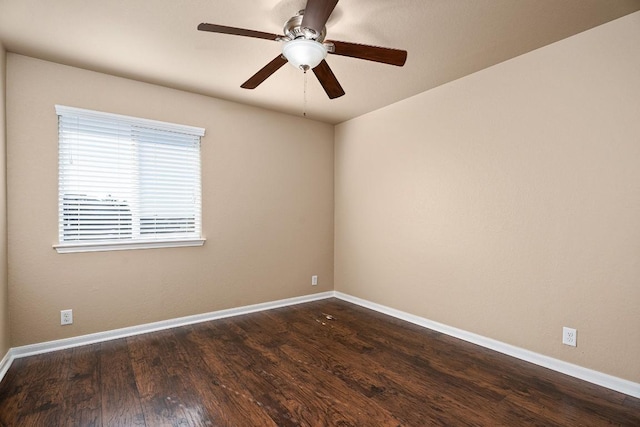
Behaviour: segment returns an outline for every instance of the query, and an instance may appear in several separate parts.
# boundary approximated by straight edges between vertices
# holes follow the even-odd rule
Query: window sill
[[[110,251],[125,250],[146,249],[203,246],[206,240],[203,237],[198,239],[183,239],[161,240],[146,241],[124,242],[102,242],[80,243],[67,243],[52,246],[58,253],[72,253],[87,252]]]

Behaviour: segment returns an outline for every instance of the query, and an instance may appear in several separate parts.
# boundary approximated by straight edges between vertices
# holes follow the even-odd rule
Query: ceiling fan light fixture
[[[326,56],[327,54],[327,47],[321,43],[314,40],[302,39],[294,39],[283,44],[282,49],[282,53],[289,63],[295,67],[303,70],[312,69],[319,65]]]

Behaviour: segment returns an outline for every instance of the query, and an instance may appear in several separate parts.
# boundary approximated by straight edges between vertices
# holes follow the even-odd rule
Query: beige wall
[[[640,379],[640,109],[640,13],[634,14],[337,126],[336,130],[335,221],[335,284],[336,290],[569,362],[639,383]],[[561,345],[562,326],[578,328],[578,348]]]
[[[6,178],[6,137],[5,114],[5,87],[6,65],[6,54],[3,46],[0,43],[0,361],[4,357],[10,347],[9,318],[8,293],[7,262],[7,239]]]
[[[333,290],[333,126],[206,97],[46,62],[10,53],[7,58],[7,84],[9,271],[12,347],[228,308]],[[57,241],[57,120],[54,103],[203,127],[207,130],[202,142],[203,212],[204,247],[69,254],[59,254],[51,247]],[[60,309],[74,309],[74,325],[59,326]],[[312,274],[319,275],[319,286],[311,287]]]

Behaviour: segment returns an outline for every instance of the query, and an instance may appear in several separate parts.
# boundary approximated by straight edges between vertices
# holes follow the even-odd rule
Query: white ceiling
[[[205,22],[281,34],[283,23],[306,5],[305,0],[0,0],[0,40],[8,51],[65,64],[299,115],[306,111],[307,117],[331,123],[338,123],[374,110],[630,13],[640,10],[639,0],[341,0],[327,24],[327,39],[376,45],[408,50],[408,60],[403,68],[332,55],[327,60],[346,93],[341,99],[329,100],[312,73],[308,74],[306,97],[304,73],[289,66],[284,66],[255,90],[240,89],[240,85],[280,52],[280,43],[266,40],[196,31],[197,24]]]

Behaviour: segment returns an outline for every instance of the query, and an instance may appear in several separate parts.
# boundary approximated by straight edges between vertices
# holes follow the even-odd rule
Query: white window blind
[[[98,244],[99,250],[127,248],[113,244],[168,242],[201,240],[201,204],[200,137],[204,135],[204,129],[56,105],[59,128],[59,244],[57,248],[68,246],[91,248]]]

